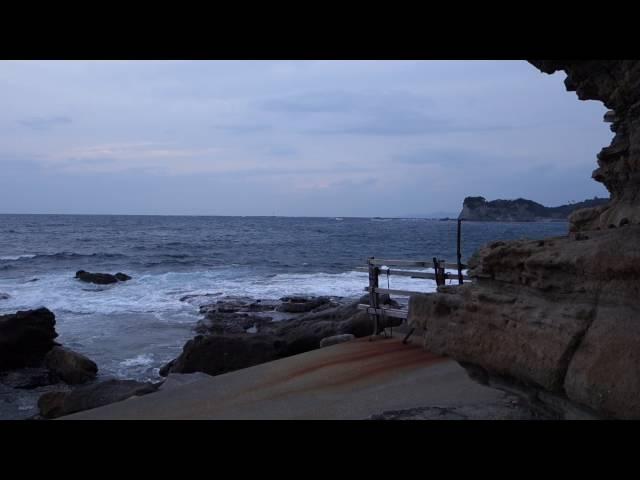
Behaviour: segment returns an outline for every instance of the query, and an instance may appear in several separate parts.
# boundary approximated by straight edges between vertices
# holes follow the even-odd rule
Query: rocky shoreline
[[[246,297],[233,297],[200,306],[200,311],[205,317],[194,327],[197,335],[185,344],[181,355],[161,368],[160,374],[202,372],[211,375],[216,375],[319,348],[323,340],[342,335],[351,335],[355,338],[372,334],[373,326],[366,313],[357,308],[358,303],[368,302],[368,298],[350,299],[331,297],[301,297],[284,297],[278,300],[253,299]],[[381,299],[382,303],[397,306],[395,302],[387,296]],[[388,326],[400,325],[398,319],[388,319]]]
[[[373,326],[366,314],[357,308],[358,303],[369,301],[363,297],[359,299],[334,297],[293,296],[275,300],[244,297],[230,297],[211,303],[204,303],[199,308],[203,317],[194,327],[195,337],[185,343],[181,355],[161,368],[160,373],[165,379],[155,382],[114,379],[97,380],[98,366],[91,360],[56,343],[55,314],[46,308],[19,312],[0,316],[0,400],[10,404],[25,396],[39,395],[37,414],[25,408],[24,419],[50,419],[124,400],[133,396],[145,395],[167,387],[166,384],[180,384],[190,374],[218,375],[359,337],[372,335]],[[206,302],[208,295],[189,295],[180,300],[189,302]],[[385,296],[381,302],[398,307],[397,303]],[[399,319],[389,319],[388,326],[399,325]]]

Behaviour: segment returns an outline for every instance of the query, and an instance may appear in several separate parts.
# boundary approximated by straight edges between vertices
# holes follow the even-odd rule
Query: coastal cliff
[[[566,87],[582,100],[600,100],[611,110],[605,117],[615,133],[612,143],[598,154],[598,167],[591,176],[607,187],[612,197],[607,204],[575,211],[571,215],[568,236],[529,241],[494,242],[480,249],[469,262],[472,285],[439,287],[437,294],[412,296],[410,322],[426,329],[425,346],[432,352],[450,356],[466,368],[471,378],[488,385],[519,394],[533,405],[559,418],[604,418],[639,419],[640,369],[640,210],[640,61],[621,61],[533,60],[532,64],[547,74],[560,70],[567,72]]]
[[[580,209],[597,207],[605,204],[610,200],[597,197],[577,203],[563,205],[556,207],[546,207],[531,200],[520,198],[513,200],[499,200],[488,201],[483,197],[465,197],[463,207],[459,217],[466,220],[479,221],[520,222],[545,221],[566,221],[573,212]]]

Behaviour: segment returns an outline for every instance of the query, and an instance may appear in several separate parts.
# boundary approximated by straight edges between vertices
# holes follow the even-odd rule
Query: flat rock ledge
[[[434,405],[403,410],[387,411],[371,416],[367,420],[484,420],[553,420],[554,418],[532,409],[516,397],[507,397],[503,400],[489,403],[465,404],[441,406]]]

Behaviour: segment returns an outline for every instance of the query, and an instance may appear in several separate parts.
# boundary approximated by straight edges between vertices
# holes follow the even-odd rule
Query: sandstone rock
[[[109,380],[98,383],[83,386],[69,392],[50,392],[41,396],[38,401],[38,405],[41,415],[46,418],[55,418],[81,411],[95,408],[124,400],[133,396],[140,396],[156,391],[160,385],[129,380]]]
[[[52,374],[59,378],[67,384],[80,384],[95,379],[98,369],[97,365],[93,361],[81,354],[62,347],[53,347],[46,356],[44,360],[46,367],[50,370]]]
[[[567,75],[565,85],[569,91],[575,91],[581,100],[600,100],[608,108],[615,111],[615,120],[610,127],[615,134],[610,146],[603,148],[598,155],[598,168],[594,171],[592,176],[595,180],[604,184],[611,194],[611,199],[608,205],[595,211],[590,215],[583,212],[577,222],[572,225],[572,229],[590,230],[619,224],[624,217],[632,224],[640,224],[640,134],[640,60],[530,60],[531,63],[544,72],[550,74],[563,69]]]
[[[55,315],[45,307],[34,310],[20,311],[14,314],[0,315],[0,371],[39,365],[49,350],[55,346],[54,338],[58,336],[55,330]]]
[[[535,420],[554,419],[530,408],[528,404],[524,403],[514,396],[507,396],[497,401],[441,406],[434,405],[403,410],[387,411],[371,416],[369,420]]]
[[[81,270],[76,272],[75,278],[88,283],[101,284],[111,284],[116,283],[119,281],[125,281],[131,279],[129,276],[119,272],[115,275],[110,274],[106,273],[92,273]]]
[[[210,375],[200,372],[194,372],[196,373],[183,374],[173,373],[169,374],[165,380],[159,385],[159,390],[167,390],[176,388],[196,382],[210,378]]]
[[[435,353],[451,356],[462,364],[474,379],[505,390],[511,388],[535,403],[546,403],[549,411],[561,418],[607,417],[612,418],[640,418],[640,406],[636,403],[640,390],[640,380],[636,373],[640,370],[640,305],[637,300],[640,294],[640,225],[630,225],[623,229],[593,231],[578,243],[570,236],[547,239],[541,244],[535,241],[513,241],[481,248],[468,264],[475,283],[457,287],[440,287],[437,293],[413,296],[410,300],[409,324],[426,328],[425,347]]]
[[[353,334],[342,334],[334,336],[323,338],[320,342],[320,348],[328,347],[329,346],[347,342],[356,338]]]

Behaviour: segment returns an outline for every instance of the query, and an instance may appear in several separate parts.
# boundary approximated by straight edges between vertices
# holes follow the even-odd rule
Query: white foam
[[[7,256],[0,256],[0,260],[19,260],[25,258],[33,258],[37,256],[34,254],[21,254],[23,255]]]
[[[126,359],[119,364],[123,367],[132,367],[149,366],[154,363],[154,359],[152,354],[141,354],[135,357]]]
[[[239,271],[232,269],[213,269],[208,271],[136,275],[132,271],[133,280],[105,286],[97,286],[79,281],[68,274],[49,274],[41,275],[38,282],[20,283],[13,280],[0,279],[0,291],[7,293],[11,296],[0,303],[0,313],[9,313],[21,310],[45,306],[56,313],[89,314],[122,314],[137,313],[152,314],[162,321],[193,322],[195,317],[199,318],[198,306],[224,296],[248,296],[253,298],[274,299],[289,295],[319,295],[345,297],[361,297],[368,282],[367,272],[320,273],[260,274],[249,271]],[[390,275],[388,285],[386,275],[382,274],[379,279],[380,287],[425,292],[432,292],[436,290],[435,280],[409,278]],[[204,295],[185,301],[179,300],[186,295]],[[458,283],[450,279],[447,283]]]

